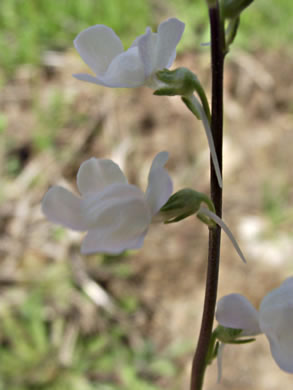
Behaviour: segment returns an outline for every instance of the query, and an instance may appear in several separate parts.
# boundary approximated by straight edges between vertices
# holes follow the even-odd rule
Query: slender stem
[[[202,320],[198,343],[193,361],[190,390],[201,390],[203,383],[205,371],[207,364],[207,357],[212,330],[216,303],[218,282],[220,254],[221,228],[218,226],[209,230],[209,246],[205,296]],[[216,1],[214,6],[209,8],[209,13],[211,33],[212,88],[212,110],[211,127],[216,151],[221,172],[222,174],[222,154],[223,132],[223,84],[224,46],[223,27],[220,18],[220,13],[218,1]],[[211,190],[211,198],[214,203],[217,215],[221,218],[222,212],[222,190],[219,186],[214,166],[211,160],[210,165],[211,176],[210,180]]]

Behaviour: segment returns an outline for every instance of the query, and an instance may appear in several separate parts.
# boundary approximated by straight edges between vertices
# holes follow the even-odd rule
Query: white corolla
[[[258,312],[249,301],[243,296],[239,294],[232,294],[222,297],[217,304],[216,314],[216,318],[220,325],[230,328],[243,329],[241,336],[251,336],[264,333],[269,340],[271,352],[274,359],[280,368],[286,372],[293,373],[293,276],[283,282],[280,287],[273,290],[264,297],[260,305]]]
[[[76,74],[73,76],[80,80],[109,87],[128,88],[146,85],[152,88],[156,89],[160,84],[155,75],[157,71],[170,67],[174,61],[176,56],[176,47],[181,38],[185,27],[184,23],[175,18],[170,18],[159,25],[157,33],[153,33],[151,29],[147,26],[146,33],[136,38],[129,49],[124,51],[122,42],[112,29],[104,25],[96,25],[88,28],[80,33],[73,42],[78,52],[84,61],[90,68],[94,72],[95,76],[88,74]]]
[[[154,159],[149,173],[146,193],[142,192],[139,188],[129,183],[117,164],[110,160],[92,158],[82,163],[77,174],[77,185],[81,196],[76,195],[61,186],[53,186],[46,194],[42,202],[42,211],[50,221],[78,231],[87,231],[80,251],[85,254],[98,252],[116,254],[128,249],[137,249],[141,247],[152,219],[169,198],[173,189],[172,181],[164,166],[168,159],[168,152],[161,152]]]

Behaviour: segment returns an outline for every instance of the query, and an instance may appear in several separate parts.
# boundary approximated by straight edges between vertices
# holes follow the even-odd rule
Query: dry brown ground
[[[8,119],[8,135],[13,148],[4,143],[0,147],[0,158],[2,162],[1,207],[0,249],[1,261],[1,283],[9,281],[16,283],[23,278],[23,268],[30,276],[50,263],[63,261],[76,255],[81,237],[68,231],[61,240],[56,240],[52,234],[53,227],[40,214],[40,201],[48,186],[59,183],[75,186],[75,175],[81,162],[91,156],[112,158],[124,169],[131,182],[145,188],[146,177],[152,158],[158,151],[168,150],[170,157],[168,168],[177,190],[188,186],[204,192],[209,191],[208,154],[207,143],[201,126],[184,107],[179,98],[154,97],[149,89],[144,88],[128,91],[114,91],[79,82],[71,77],[71,73],[81,70],[81,61],[69,53],[60,61],[64,66],[34,70],[24,67],[18,74],[16,80],[2,90],[0,104]],[[293,272],[292,261],[293,242],[292,232],[293,177],[291,168],[293,137],[293,84],[292,71],[293,59],[284,53],[259,53],[254,56],[238,52],[229,56],[225,76],[224,201],[224,219],[234,232],[248,260],[248,265],[243,264],[227,239],[223,237],[219,296],[232,292],[244,293],[257,306],[263,296]],[[162,349],[176,340],[190,341],[190,348],[196,344],[202,308],[206,264],[207,230],[193,217],[172,226],[153,225],[142,249],[126,259],[133,267],[132,278],[110,280],[107,285],[108,292],[114,297],[125,289],[141,299],[142,309],[131,319],[141,333],[149,337]],[[216,364],[209,368],[205,388],[249,390],[292,389],[292,377],[280,371],[270,356],[268,343],[261,335],[255,343],[239,347],[227,346],[224,355],[224,376],[220,385],[216,385]],[[52,92],[60,86],[74,113],[57,132],[54,151],[37,152],[31,145],[32,131],[37,124],[31,109],[35,98],[45,107]],[[176,64],[190,67],[209,86],[209,59],[207,55],[189,53],[179,58]],[[286,199],[279,202],[280,210],[289,216],[276,226],[264,211],[264,196],[279,197],[281,187],[287,190]],[[23,165],[19,175],[12,181],[5,173],[4,164],[11,155],[20,156]],[[177,384],[179,390],[187,388],[192,353],[191,349],[181,360],[182,372]],[[84,262],[89,274],[95,273],[103,278],[97,269],[93,270],[94,259],[85,256]],[[88,120],[77,121],[82,116]]]

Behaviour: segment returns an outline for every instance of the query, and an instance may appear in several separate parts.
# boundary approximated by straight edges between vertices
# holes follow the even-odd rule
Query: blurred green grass
[[[145,25],[145,21],[149,19],[150,8],[148,3],[143,0],[132,1],[128,0],[102,0],[98,1],[86,0],[60,0],[56,1],[38,0],[2,0],[0,11],[0,51],[6,55],[1,55],[0,66],[11,75],[19,65],[25,63],[39,64],[44,49],[63,50],[72,46],[72,41],[79,32],[90,25],[101,23],[107,24],[124,36],[134,36],[138,29]]]
[[[72,47],[72,40],[83,29],[93,24],[102,23],[111,26],[123,40],[127,46],[135,36],[144,32],[145,26],[150,25],[156,26],[158,20],[169,15],[175,16],[183,20],[188,25],[184,36],[182,48],[199,48],[199,43],[208,41],[207,11],[204,0],[171,0],[167,3],[161,0],[155,7],[150,0],[113,0],[85,1],[73,0],[69,1],[65,0],[54,1],[40,0],[2,0],[0,11],[0,49],[2,54],[0,58],[0,65],[6,76],[11,77],[19,65],[27,63],[32,64],[39,64],[44,50],[63,50]],[[236,45],[251,50],[280,47],[289,48],[293,35],[292,25],[293,3],[286,0],[256,0],[245,12],[241,19],[241,26]]]
[[[131,322],[122,326],[118,316],[100,310],[94,314],[94,324],[90,328],[84,315],[88,310],[95,311],[93,302],[74,284],[68,263],[48,265],[41,273],[39,280],[31,280],[20,300],[22,304],[14,305],[2,302],[0,313],[0,355],[1,359],[0,372],[0,389],[19,390],[127,390],[131,389],[146,390],[160,390],[152,383],[160,377],[174,377],[178,370],[173,359],[182,352],[174,345],[165,353],[157,354],[154,345],[140,337],[135,348],[131,348]],[[13,295],[19,297],[20,289],[16,287],[9,290],[8,301]],[[132,303],[130,313],[138,309],[138,305]],[[119,316],[129,313],[129,309],[123,308]]]
[[[293,13],[293,2],[285,0],[280,0],[277,2],[274,0],[254,0],[254,2],[245,10],[241,16],[240,26],[233,47],[241,48],[251,52],[258,50],[264,50],[280,48],[291,50],[291,44],[293,37],[292,21]],[[174,11],[174,15],[182,19],[187,25],[187,29],[183,41],[185,47],[190,48],[198,48],[200,42],[205,43],[209,41],[209,27],[207,21],[207,9],[203,0],[186,0],[182,1],[176,0],[170,0],[170,4]]]

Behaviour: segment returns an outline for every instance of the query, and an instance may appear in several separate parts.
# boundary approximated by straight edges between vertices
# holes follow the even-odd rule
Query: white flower
[[[96,25],[88,28],[80,33],[74,41],[74,45],[82,58],[95,74],[95,76],[87,74],[74,74],[77,79],[109,87],[137,87],[145,85],[155,88],[160,85],[155,76],[157,71],[171,66],[176,56],[176,47],[182,36],[185,26],[185,24],[175,18],[171,18],[160,24],[157,33],[153,33],[147,26],[146,33],[136,38],[129,49],[124,52],[122,42],[112,29],[104,25]]]
[[[77,231],[88,231],[82,244],[81,252],[86,254],[98,252],[116,254],[128,249],[138,249],[143,245],[143,241],[153,217],[169,198],[172,192],[172,182],[164,166],[168,159],[168,152],[161,152],[154,159],[149,173],[146,194],[137,187],[128,183],[126,178],[117,164],[110,160],[92,158],[82,163],[77,174],[77,184],[81,197],[75,195],[63,187],[55,186],[49,189],[42,202],[42,210],[46,217],[51,221]]]
[[[222,326],[231,328],[244,329],[240,336],[256,335],[264,332],[269,341],[271,352],[274,359],[280,368],[286,372],[293,373],[293,276],[283,282],[280,287],[273,290],[265,296],[261,303],[259,311],[257,311],[249,301],[243,296],[239,294],[232,294],[222,297],[217,304],[216,315],[216,319]]]

